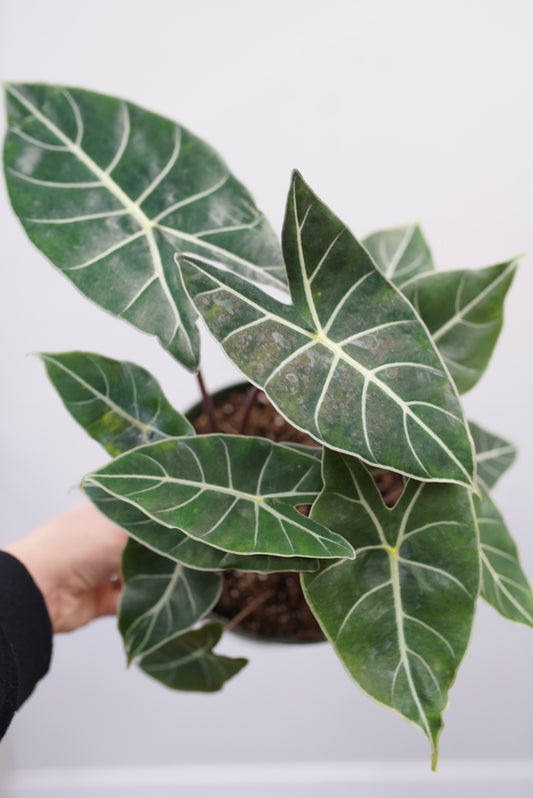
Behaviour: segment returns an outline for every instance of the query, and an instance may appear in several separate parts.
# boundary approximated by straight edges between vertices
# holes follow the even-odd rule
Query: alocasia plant
[[[83,90],[37,85],[6,85],[8,127],[4,150],[5,177],[12,205],[32,242],[90,299],[156,337],[181,366],[196,372],[200,358],[197,316],[253,385],[262,389],[282,416],[317,442],[315,448],[242,435],[196,435],[189,421],[169,404],[153,376],[139,366],[90,353],[40,354],[48,375],[70,413],[114,458],[82,481],[94,505],[131,535],[123,557],[124,592],[118,618],[128,657],[166,685],[182,690],[217,690],[246,663],[213,652],[224,628],[209,616],[219,597],[225,569],[264,573],[299,570],[305,596],[324,633],[353,679],[371,696],[420,727],[430,740],[434,765],[447,695],[467,646],[479,595],[506,617],[533,626],[533,594],[519,562],[516,547],[489,491],[514,459],[515,447],[466,420],[459,396],[477,383],[487,365],[502,325],[504,299],[516,269],[516,260],[479,270],[438,272],[419,226],[378,231],[360,242],[295,172],[289,190],[281,245],[249,194],[211,147],[179,125],[124,101]],[[404,490],[393,506],[385,502],[374,480],[378,471],[400,474]],[[269,286],[285,292],[285,300],[273,298]]]

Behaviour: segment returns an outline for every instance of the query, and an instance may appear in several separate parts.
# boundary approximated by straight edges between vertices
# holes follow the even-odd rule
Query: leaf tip
[[[303,181],[303,178],[301,172],[297,169],[296,168],[292,170],[291,175],[291,182],[295,182],[295,181],[299,180]]]
[[[345,559],[351,560],[352,561],[356,559],[357,555],[356,551],[351,544],[347,541],[346,542],[350,549],[350,553],[346,555]]]
[[[96,481],[93,478],[94,475],[91,473],[83,477],[80,482],[80,487],[83,492],[87,495],[87,488],[98,488],[100,487]]]
[[[309,186],[303,177],[302,173],[298,169],[293,169],[291,173],[290,190],[291,192],[295,192],[302,188],[306,189],[307,191],[311,191],[310,190]]]
[[[15,89],[18,84],[8,80],[0,80],[0,87],[3,91],[5,99],[7,100],[8,95],[13,93],[13,89]]]

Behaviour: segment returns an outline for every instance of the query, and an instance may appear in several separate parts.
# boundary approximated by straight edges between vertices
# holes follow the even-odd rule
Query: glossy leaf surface
[[[478,270],[465,270],[438,272],[421,276],[404,286],[402,290],[414,305],[430,331],[433,339],[450,371],[460,393],[470,390],[478,381],[487,367],[503,323],[503,302],[514,277],[518,262],[514,260],[502,264]]]
[[[276,237],[244,187],[230,173],[225,163],[206,143],[172,121],[116,98],[77,89],[38,85],[6,85],[9,127],[4,150],[6,179],[11,202],[30,239],[86,295],[112,313],[153,334],[186,368],[197,369],[199,343],[194,311],[185,294],[173,258],[174,252],[186,250],[216,258],[236,272],[277,285],[284,284],[284,269]]]
[[[353,551],[343,538],[299,513],[296,506],[313,502],[322,485],[320,465],[315,456],[263,438],[222,435],[208,435],[162,441],[126,453],[83,480],[87,487],[94,485],[130,503],[161,524],[183,531],[192,538],[232,553],[334,558],[353,556]]]
[[[457,392],[425,328],[408,302],[384,277],[357,240],[296,174],[291,185],[283,233],[283,247],[293,305],[277,302],[254,285],[197,259],[181,263],[186,287],[209,328],[231,358],[253,383],[260,386],[277,408],[289,421],[332,449],[356,454],[368,463],[426,480],[437,479],[471,485],[474,465],[472,446]]]
[[[287,571],[312,571],[318,569],[318,560],[305,557],[281,557],[266,555],[248,555],[228,553],[200,541],[193,539],[180,530],[168,528],[148,517],[136,507],[111,495],[99,488],[87,484],[86,491],[89,497],[102,513],[128,533],[134,539],[153,551],[168,557],[189,567],[203,571],[218,571],[234,569],[245,571],[268,573]]]
[[[247,660],[242,658],[230,658],[213,653],[213,649],[219,641],[223,628],[221,624],[210,623],[197,630],[190,631],[178,636],[153,652],[141,658],[140,666],[149,675],[171,688],[178,690],[212,692],[219,690],[228,679],[235,675],[247,664]]]
[[[384,274],[401,289],[410,280],[422,274],[431,272],[435,269],[431,252],[419,225],[415,224],[408,226],[382,230],[365,237],[362,242],[372,257],[374,261]]]
[[[442,726],[442,713],[447,704],[447,691],[452,684],[468,642],[479,585],[479,563],[477,534],[471,492],[458,486],[409,481],[400,499],[392,510],[386,507],[368,471],[358,460],[331,452],[324,452],[324,490],[314,504],[311,515],[347,538],[357,552],[355,560],[324,564],[319,573],[301,576],[306,598],[324,631],[350,675],[374,699],[399,713],[422,729],[431,742],[433,765],[436,761],[438,739]]]
[[[147,653],[164,644],[177,635],[191,628],[213,608],[219,599],[223,581],[219,574],[189,569],[130,540],[127,544],[122,557],[122,573],[124,588],[119,610],[119,627],[130,660],[139,655]]]
[[[170,405],[157,381],[144,369],[130,362],[113,360],[99,355],[83,352],[70,352],[58,354],[39,353],[39,357],[43,361],[49,378],[59,394],[66,408],[79,424],[113,456],[143,444],[166,438],[195,434],[192,425]]]
[[[470,427],[475,447],[478,476],[488,488],[492,488],[500,478],[515,461],[517,454],[517,448],[511,443],[470,421]]]

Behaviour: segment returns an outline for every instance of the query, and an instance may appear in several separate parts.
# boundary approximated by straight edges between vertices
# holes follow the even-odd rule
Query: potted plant
[[[224,626],[212,618],[226,573],[299,573],[306,603],[349,674],[371,696],[421,728],[430,741],[434,767],[447,697],[469,640],[477,600],[481,596],[507,618],[533,626],[533,597],[512,539],[489,491],[515,458],[514,445],[466,420],[459,396],[476,384],[486,367],[502,326],[503,302],[516,270],[516,259],[479,270],[437,271],[419,226],[382,230],[359,242],[296,172],[290,183],[281,246],[249,194],[210,147],[180,125],[125,101],[82,90],[40,85],[6,85],[8,127],[4,150],[5,175],[11,202],[30,239],[89,298],[157,339],[182,368],[198,373],[200,358],[198,316],[252,385],[235,432],[218,432],[212,403],[199,377],[209,434],[197,435],[189,419],[170,405],[153,376],[140,366],[85,352],[39,355],[69,413],[113,456],[111,461],[82,480],[84,490],[97,507],[131,535],[123,559],[124,592],[118,621],[129,659],[171,688],[216,691],[246,663],[213,653]],[[278,419],[302,436],[280,442],[244,433],[256,402],[270,402]]]

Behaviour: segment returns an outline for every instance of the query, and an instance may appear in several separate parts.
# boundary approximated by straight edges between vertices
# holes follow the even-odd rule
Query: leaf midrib
[[[241,257],[210,243],[204,241],[196,235],[188,234],[183,231],[160,224],[156,219],[165,218],[159,214],[155,220],[150,219],[142,210],[110,176],[107,172],[100,167],[91,157],[59,128],[44,115],[39,110],[33,103],[26,98],[11,84],[7,84],[6,89],[43,124],[62,141],[69,151],[79,159],[121,203],[128,212],[135,218],[147,239],[150,251],[154,264],[154,270],[160,281],[167,299],[173,308],[179,325],[179,315],[163,271],[161,257],[153,233],[154,228],[173,235],[213,252],[223,252],[225,256],[261,274],[267,274],[272,283],[283,289],[287,288],[283,281],[263,270],[255,264]],[[199,199],[206,192],[198,192]],[[64,90],[65,95],[71,97],[68,91]],[[188,202],[191,198],[186,198],[182,203]],[[174,329],[171,340],[175,336],[176,329]]]
[[[428,719],[415,686],[408,654],[409,648],[406,640],[404,623],[405,615],[401,592],[401,582],[399,569],[400,559],[400,552],[408,522],[413,509],[419,498],[424,486],[422,483],[416,490],[402,518],[395,545],[391,546],[387,542],[381,524],[376,527],[382,545],[389,558],[395,617],[398,634],[398,645],[400,656],[400,663],[403,667],[412,697],[418,711],[423,728],[431,744],[432,752],[432,762],[436,757],[436,750],[435,741],[431,732]],[[361,490],[360,495],[364,496]]]
[[[173,437],[164,432],[160,429],[149,424],[145,424],[138,418],[134,417],[117,404],[107,395],[102,393],[87,381],[82,379],[74,372],[69,369],[63,364],[46,354],[39,353],[39,357],[46,362],[49,362],[60,368],[73,379],[88,390],[92,392],[94,396],[105,404],[118,415],[128,421],[130,424],[141,432],[148,443],[145,433],[147,431],[152,431],[160,437],[167,439]]]
[[[500,457],[510,455],[516,455],[517,451],[516,447],[512,444],[504,444],[506,445],[497,447],[476,453],[476,459],[478,463],[494,460],[498,460]],[[481,477],[479,479],[481,482]]]
[[[351,559],[345,549],[342,554],[334,554],[329,552],[327,543],[342,548],[341,543],[324,534],[320,534],[320,530],[311,529],[306,525],[276,511],[264,498],[278,499],[281,494],[270,494],[265,497],[248,494],[232,489],[206,483],[184,480],[168,477],[164,478],[151,475],[106,475],[89,475],[85,480],[85,484],[92,484],[108,492],[113,496],[134,506],[138,506],[134,499],[124,495],[115,493],[105,486],[105,480],[139,479],[153,481],[160,483],[171,482],[189,487],[201,488],[199,493],[186,502],[196,499],[202,492],[207,491],[229,495],[235,498],[234,504],[240,500],[247,501],[276,519],[282,527],[284,534],[288,535],[282,524],[295,527],[316,541],[327,553],[319,555],[327,559],[339,556]],[[303,493],[286,493],[284,497],[293,496],[297,497],[300,503],[305,502],[306,498],[314,499],[317,494]],[[289,538],[293,551],[289,554],[275,553],[281,557],[319,557],[317,553],[310,555],[296,552]],[[158,516],[152,514],[145,508],[141,507],[142,511],[149,517],[169,528],[175,528]],[[198,536],[182,529],[192,539],[204,542],[205,533]],[[222,549],[228,553],[243,554],[249,553],[240,549]],[[251,554],[263,554],[269,556],[273,552],[252,550]],[[233,504],[226,512],[226,514],[233,509]],[[219,518],[214,528],[221,522]],[[286,509],[291,509],[289,504]]]
[[[233,288],[203,269],[196,262],[192,265],[217,283],[217,288],[198,292],[197,298],[216,291],[221,290],[228,292],[255,309],[261,314],[261,318],[249,323],[246,327],[252,327],[261,324],[267,319],[271,319],[283,326],[305,336],[316,344],[320,343],[333,354],[334,359],[341,360],[361,374],[365,381],[373,384],[401,408],[404,413],[430,437],[447,455],[465,476],[469,486],[473,486],[473,481],[464,466],[455,455],[422,419],[385,383],[375,376],[374,370],[368,369],[345,352],[343,348],[324,333],[321,325],[318,332],[310,331],[292,321],[264,308],[256,302]],[[292,306],[281,303],[266,295],[270,303],[275,303],[284,308],[292,309],[297,318],[301,317],[298,311]],[[294,359],[299,355],[299,349],[290,353],[289,358]],[[279,370],[285,365],[283,361],[275,366],[275,371]],[[241,328],[237,328],[231,335],[239,333]],[[391,369],[399,364],[391,363]],[[424,364],[414,364],[422,368]],[[196,257],[195,261],[202,260]],[[308,282],[304,277],[304,283]]]
[[[493,566],[484,550],[485,548],[480,536],[479,540],[480,568],[485,567],[493,580],[496,590],[501,592],[510,603],[520,614],[526,618],[528,623],[533,627],[533,617],[520,604],[502,581],[498,572]],[[479,478],[480,485],[486,492],[490,498],[490,492],[488,486],[482,478]],[[517,556],[512,557],[513,563],[520,567]],[[479,518],[477,511],[474,515],[480,521],[483,519]],[[481,577],[481,583],[483,582]]]
[[[413,237],[417,227],[416,222],[407,227],[401,241],[388,264],[385,271],[385,275],[388,279],[392,280],[395,274],[398,265],[402,259]]]
[[[405,616],[401,593],[401,582],[399,570],[400,550],[403,543],[408,522],[413,509],[424,487],[423,483],[419,484],[413,495],[405,512],[402,517],[395,545],[390,545],[378,517],[365,497],[365,491],[359,487],[357,479],[350,467],[346,462],[347,470],[360,502],[370,519],[377,533],[380,543],[378,547],[384,551],[389,559],[395,618],[398,635],[398,646],[400,657],[398,666],[403,665],[406,676],[412,696],[419,713],[423,728],[431,744],[433,758],[436,758],[436,749],[427,717],[420,701],[412,675],[408,654],[408,648],[405,636],[404,621]]]
[[[485,547],[481,543],[480,548],[480,557],[482,564],[487,570],[494,584],[496,591],[501,592],[518,613],[524,617],[531,626],[533,626],[533,617],[521,605],[502,581],[498,572],[492,565],[484,550]],[[513,561],[516,565],[516,560]]]
[[[439,341],[446,333],[460,322],[464,318],[477,306],[507,277],[510,272],[516,269],[518,260],[514,260],[509,263],[507,267],[502,273],[468,303],[451,317],[446,323],[442,325],[439,329],[432,333],[432,337],[435,342]],[[431,274],[428,279],[431,279]]]
[[[131,635],[138,626],[146,619],[148,620],[148,625],[143,638],[141,642],[135,646],[136,656],[141,655],[146,655],[174,636],[172,632],[162,641],[148,649],[144,649],[144,646],[152,634],[156,622],[165,605],[169,602],[176,586],[177,585],[184,570],[184,566],[178,562],[170,578],[167,574],[163,577],[169,579],[168,584],[158,600],[148,609],[136,618],[134,622],[128,629],[128,634]],[[142,577],[143,573],[138,573],[135,578]],[[149,578],[154,575],[145,575]]]
[[[172,309],[176,320],[172,334],[168,341],[169,345],[173,339],[180,322],[179,314],[164,274],[161,258],[153,233],[153,223],[140,208],[124,191],[89,155],[50,120],[31,102],[9,83],[6,88],[15,98],[62,142],[74,156],[80,160],[100,181],[134,218],[138,222],[146,237],[152,259],[154,271],[158,278],[168,303]],[[69,93],[65,91],[65,96],[70,97]]]
[[[134,474],[104,474],[99,478],[106,479],[128,480],[135,479],[146,480],[163,483],[169,483],[181,485],[189,487],[201,488],[229,495],[238,499],[241,499],[261,505],[268,499],[275,499],[295,497],[299,499],[303,497],[314,495],[313,491],[306,491],[302,492],[294,491],[288,491],[276,493],[264,494],[266,493],[254,494],[244,492],[232,487],[227,487],[213,483],[177,478],[169,475],[165,476]]]

